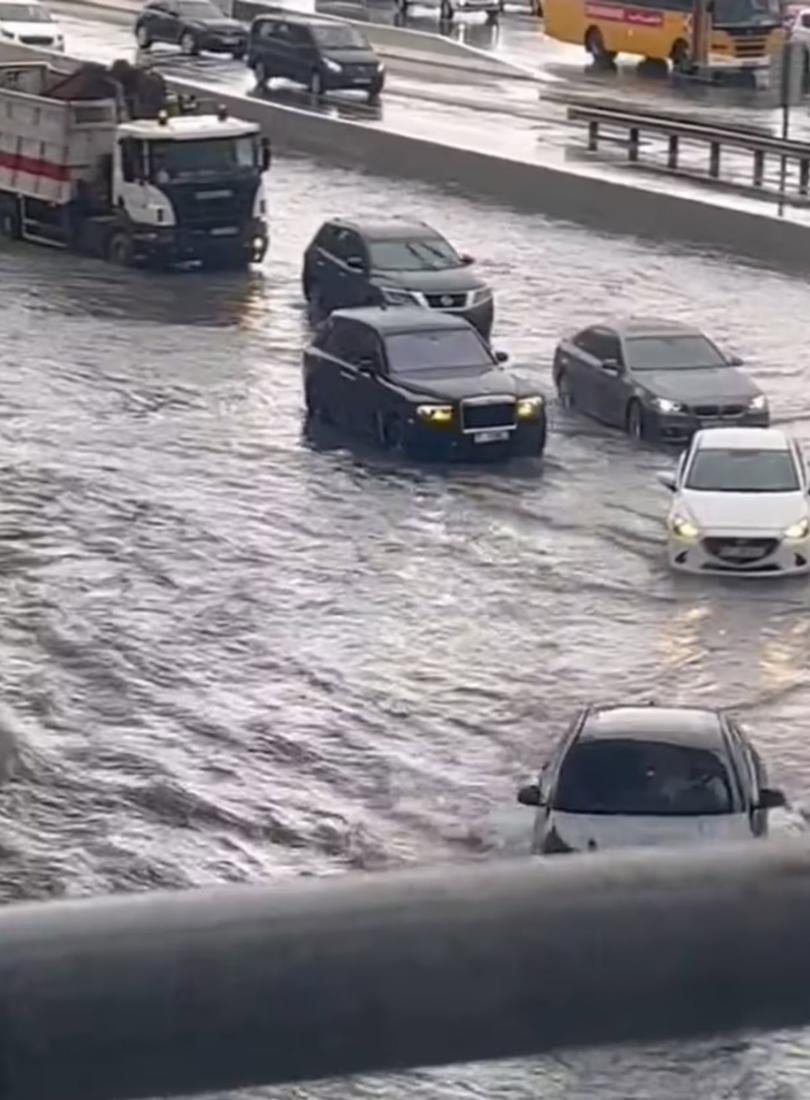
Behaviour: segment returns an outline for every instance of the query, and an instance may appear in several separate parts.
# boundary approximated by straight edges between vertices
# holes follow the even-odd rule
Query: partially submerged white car
[[[691,573],[749,576],[781,576],[810,573],[810,500],[805,465],[795,440],[777,428],[717,428],[698,431],[680,460],[675,475],[661,474],[661,482],[675,494],[668,518],[668,560],[673,569]]]
[[[26,2],[15,2],[0,2],[0,40],[14,41],[26,45],[63,52],[65,43],[64,34],[61,27],[46,7],[35,0],[26,0]]]

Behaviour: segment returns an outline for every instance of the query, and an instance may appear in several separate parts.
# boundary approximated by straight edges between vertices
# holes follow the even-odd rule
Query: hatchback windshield
[[[200,20],[212,20],[225,18],[221,10],[212,3],[207,3],[206,0],[186,0],[186,2],[181,2],[178,7],[179,12],[184,18]]]
[[[361,49],[366,50],[371,49],[364,34],[352,25],[337,24],[318,24],[312,26],[312,33],[318,45],[325,49]]]
[[[474,332],[462,328],[450,330],[434,330],[395,334],[387,337],[386,344],[390,369],[393,373],[410,373],[443,369],[480,371],[492,369],[493,363],[487,350]]]
[[[686,482],[686,487],[693,490],[708,491],[758,493],[794,492],[800,488],[799,477],[792,454],[786,450],[743,450],[706,448],[698,450],[691,465]]]
[[[53,21],[50,13],[37,5],[23,4],[0,4],[0,22],[15,22],[36,23]]]
[[[372,268],[382,271],[409,271],[440,270],[462,266],[462,261],[450,244],[441,237],[408,239],[389,239],[370,242],[369,248]]]
[[[729,365],[718,350],[706,337],[698,335],[676,335],[674,336],[651,336],[628,338],[625,343],[627,364],[630,368],[638,371],[647,370],[693,369],[711,367],[721,367]]]
[[[573,813],[665,816],[723,814],[733,812],[733,798],[728,774],[722,760],[711,751],[680,745],[624,739],[578,742],[567,755],[561,769],[553,809]]]

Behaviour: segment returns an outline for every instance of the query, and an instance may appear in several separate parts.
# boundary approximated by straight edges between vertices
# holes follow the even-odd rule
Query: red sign
[[[617,22],[632,25],[652,27],[659,27],[663,25],[664,19],[663,12],[654,10],[629,6],[595,3],[586,3],[585,7],[586,15],[593,18],[611,22]]]

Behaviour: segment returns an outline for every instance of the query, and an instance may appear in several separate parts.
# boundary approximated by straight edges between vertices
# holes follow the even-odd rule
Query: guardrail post
[[[762,150],[756,150],[754,153],[753,183],[755,187],[762,187],[764,178],[764,169],[765,155]]]
[[[636,127],[631,127],[629,133],[629,144],[628,151],[629,159],[632,163],[638,161],[639,151],[639,129]]]
[[[598,148],[599,130],[599,125],[597,120],[590,120],[588,126],[588,149],[592,152],[596,152]]]
[[[805,197],[808,193],[808,183],[810,176],[810,161],[806,158],[801,158],[799,164],[799,193]]]
[[[720,142],[712,141],[710,147],[710,158],[709,173],[711,177],[718,178],[720,170]]]
[[[674,134],[670,134],[668,140],[668,169],[675,170],[678,166],[678,154],[679,144],[678,135]]]

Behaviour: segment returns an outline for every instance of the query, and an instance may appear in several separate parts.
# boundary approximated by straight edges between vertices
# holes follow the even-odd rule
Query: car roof
[[[739,427],[720,427],[703,429],[696,433],[695,447],[701,449],[716,448],[726,450],[766,450],[783,451],[791,448],[791,439],[785,432],[777,428]]]
[[[597,707],[588,711],[582,724],[577,741],[582,742],[618,740],[652,741],[718,751],[725,751],[724,726],[720,713],[709,708],[637,705],[629,706]]]
[[[386,220],[376,220],[365,222],[339,217],[331,220],[328,224],[349,228],[357,232],[366,239],[377,240],[391,239],[395,240],[413,237],[437,237],[442,236],[426,222],[419,220],[394,219]]]
[[[629,317],[617,319],[608,325],[624,338],[648,336],[703,335],[699,329],[692,325],[663,318],[645,317]]]
[[[336,319],[354,320],[369,326],[382,333],[403,333],[413,331],[459,330],[472,328],[463,317],[453,315],[437,310],[428,310],[415,306],[397,306],[393,307],[375,306],[335,310],[331,316]]]
[[[282,20],[286,22],[305,25],[333,25],[337,23],[346,25],[349,21],[319,13],[300,12],[280,7],[269,7],[254,18],[254,22],[267,19]]]

